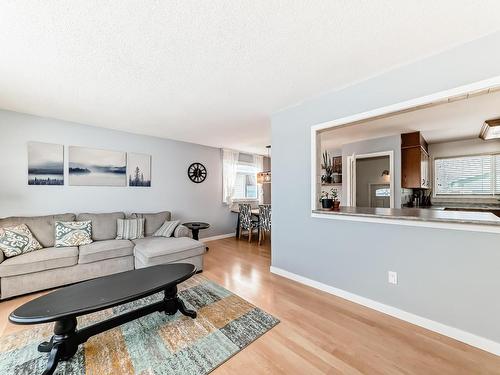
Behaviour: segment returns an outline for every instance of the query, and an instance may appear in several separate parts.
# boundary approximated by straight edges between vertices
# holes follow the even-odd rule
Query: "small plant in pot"
[[[332,188],[330,192],[322,191],[321,193],[320,200],[323,209],[332,209],[334,202],[333,193],[336,197],[336,193]]]
[[[333,162],[332,157],[330,157],[327,151],[324,151],[323,155],[322,153],[323,163],[321,164],[321,168],[325,170],[325,174],[321,177],[323,183],[332,183],[333,179],[332,177],[333,171]]]
[[[332,193],[331,194],[333,202],[332,201],[333,206],[333,210],[338,210],[340,206],[340,201],[338,200],[338,196],[337,191],[336,191],[332,189]]]

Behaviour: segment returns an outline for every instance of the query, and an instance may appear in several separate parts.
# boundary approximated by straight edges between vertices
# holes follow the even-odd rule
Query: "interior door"
[[[390,184],[370,184],[370,207],[390,208]]]

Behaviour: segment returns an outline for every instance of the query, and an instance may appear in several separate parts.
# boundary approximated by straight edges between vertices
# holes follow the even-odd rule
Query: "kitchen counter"
[[[340,215],[379,218],[433,222],[485,225],[500,226],[500,218],[492,213],[488,212],[460,211],[448,211],[436,209],[414,208],[380,208],[358,207],[341,207],[337,211],[318,209],[312,213],[330,215]]]

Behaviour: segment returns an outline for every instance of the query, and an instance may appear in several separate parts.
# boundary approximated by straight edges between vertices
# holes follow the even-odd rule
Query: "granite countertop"
[[[492,213],[488,212],[458,211],[452,211],[436,210],[417,208],[392,208],[346,207],[340,207],[340,209],[335,211],[319,209],[312,212],[314,213],[332,215],[341,215],[352,216],[371,217],[420,221],[456,223],[467,224],[490,225],[500,226],[500,218]]]

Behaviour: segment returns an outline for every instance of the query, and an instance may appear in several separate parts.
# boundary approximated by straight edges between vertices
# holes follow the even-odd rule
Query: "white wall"
[[[428,148],[429,153],[432,158],[460,156],[470,155],[493,152],[494,153],[500,152],[500,140],[491,140],[487,141],[477,138],[475,139],[471,139],[458,141],[430,144]]]
[[[200,232],[200,237],[231,233],[235,230],[236,215],[229,212],[228,208],[222,203],[222,170],[221,151],[216,148],[152,137],[138,135],[56,120],[5,111],[0,111],[0,171],[4,178],[0,186],[0,216],[49,214],[65,212],[107,212],[114,211],[137,212],[154,212],[164,210],[171,210],[174,218],[183,221],[199,220],[210,223],[212,228]],[[98,187],[68,186],[67,169],[65,179],[66,186],[27,186],[27,141],[36,141],[63,144],[67,155],[67,146],[73,145],[130,152],[144,153],[152,155],[152,188],[117,187]],[[208,173],[206,181],[200,184],[195,184],[188,179],[187,168],[193,162],[201,162],[207,167]],[[64,164],[68,165],[67,156]]]

